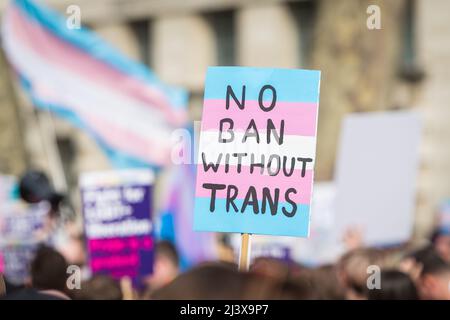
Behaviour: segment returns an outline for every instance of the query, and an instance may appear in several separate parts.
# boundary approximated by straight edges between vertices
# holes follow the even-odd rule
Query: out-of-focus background
[[[73,4],[80,8],[82,25],[89,28],[128,57],[142,63],[152,70],[162,83],[184,89],[188,94],[188,113],[190,122],[201,120],[206,70],[208,66],[245,66],[317,69],[322,71],[315,171],[315,184],[334,180],[342,122],[347,114],[377,111],[412,110],[420,116],[422,126],[419,150],[419,165],[415,190],[413,239],[419,241],[427,237],[435,226],[438,209],[450,196],[450,92],[449,88],[450,76],[450,2],[445,0],[402,0],[392,1],[370,0],[302,0],[296,1],[274,0],[46,0],[41,2],[69,17],[67,8]],[[81,204],[78,181],[82,172],[113,169],[112,165],[104,151],[89,134],[64,119],[34,107],[18,82],[3,50],[0,56],[0,174],[19,178],[28,168],[37,168],[46,172],[57,191],[67,192],[70,204],[77,216],[81,216]],[[370,29],[367,24],[371,4],[380,7],[381,28]],[[167,184],[159,182],[154,206],[158,206]],[[0,14],[4,13],[8,1],[0,0]],[[157,180],[165,180],[165,166],[157,175]]]
[[[361,1],[357,0],[335,1],[293,1],[271,0],[264,1],[238,0],[170,1],[124,0],[120,1],[104,0],[87,1],[46,0],[47,4],[64,14],[67,7],[75,4],[81,8],[81,22],[130,57],[146,64],[166,83],[185,87],[189,92],[189,112],[191,120],[200,120],[206,67],[216,65],[232,65],[295,68],[310,68],[322,70],[316,174],[316,182],[332,178],[341,121],[344,115],[351,112],[400,109],[415,109],[424,116],[424,133],[421,145],[415,235],[420,237],[430,230],[437,204],[450,194],[450,150],[448,146],[450,134],[449,115],[450,46],[449,42],[450,26],[446,13],[450,8],[448,1],[442,0]],[[42,168],[50,174],[53,170],[46,154],[45,137],[35,123],[35,110],[20,98],[21,90],[14,90],[10,71],[2,54],[1,64],[0,171],[4,174],[20,175],[29,166]],[[63,159],[64,175],[76,207],[78,173],[88,170],[108,169],[110,165],[102,152],[90,138],[63,120],[54,118],[59,153]],[[369,30],[366,25],[367,7],[373,3],[381,7],[381,30]],[[7,1],[1,1],[1,9],[6,6]]]

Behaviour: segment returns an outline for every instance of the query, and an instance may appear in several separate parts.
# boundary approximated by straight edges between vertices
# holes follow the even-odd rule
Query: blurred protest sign
[[[419,116],[412,112],[395,111],[380,113],[366,113],[348,115],[343,122],[340,141],[340,147],[336,165],[336,181],[337,187],[336,202],[335,237],[340,239],[349,228],[359,227],[362,231],[365,245],[392,245],[401,243],[409,240],[413,229],[415,201],[416,180],[419,162],[419,147],[421,128]]]
[[[194,230],[201,231],[237,232],[243,233],[300,236],[308,237],[313,168],[315,155],[320,71],[232,67],[210,67],[207,73],[197,172]]]
[[[303,264],[310,266],[314,266],[328,263],[332,263],[337,256],[339,248],[333,232],[337,218],[335,207],[336,187],[335,183],[331,181],[325,182],[315,182],[312,203],[311,233],[309,239],[297,239],[292,245],[293,251],[292,255],[294,260]]]
[[[167,185],[161,187],[161,193],[158,198],[163,201],[159,212],[160,222],[159,239],[170,241],[176,246],[180,259],[180,269],[186,270],[195,265],[203,262],[217,259],[217,245],[214,233],[199,233],[192,230],[194,215],[195,181],[195,168],[194,164],[180,164],[171,166],[166,172],[168,175],[167,180]],[[164,182],[161,178],[159,186]]]
[[[47,215],[51,206],[46,202],[41,202],[37,204],[27,205],[16,202],[0,206],[0,256],[0,272],[3,272],[10,282],[17,285],[23,284],[29,275],[29,266],[34,256],[35,251],[40,243],[45,243],[48,239],[49,235],[47,231]]]
[[[17,186],[17,179],[13,176],[0,174],[0,203],[2,204],[16,200],[17,196],[16,192]]]
[[[276,237],[261,235],[256,235],[252,237],[252,246],[249,259],[250,259],[250,264],[256,259],[261,257],[268,258],[273,258],[288,263],[293,261],[293,250],[295,250],[295,242],[296,238],[288,237]],[[240,237],[236,234],[232,234],[230,243],[232,247],[235,254],[238,255],[240,248]]]
[[[315,182],[311,208],[312,215],[311,218],[310,235],[307,239],[303,238],[283,237],[257,236],[253,237],[252,244],[251,260],[260,257],[267,257],[280,259],[286,261],[294,261],[309,266],[315,266],[327,263],[332,263],[339,252],[336,240],[333,236],[333,230],[336,218],[335,205],[335,199],[336,189],[334,181],[326,182]],[[232,245],[235,251],[239,250],[238,237],[232,236]]]
[[[416,114],[408,112],[386,112],[384,113],[355,114],[347,117],[343,123],[339,153],[336,169],[336,182],[325,182],[315,183],[312,204],[311,233],[308,239],[294,239],[286,244],[291,248],[291,255],[295,261],[312,266],[334,262],[347,248],[344,239],[349,232],[356,229],[361,230],[361,245],[381,246],[398,244],[410,239],[414,220],[415,186],[415,179],[418,166],[418,152],[420,133],[420,122]]]
[[[153,172],[145,169],[131,169],[125,170],[83,173],[80,178],[80,184],[83,207],[84,221],[89,256],[90,266],[93,273],[106,273],[116,278],[131,277],[136,285],[140,284],[143,278],[153,272],[153,253],[154,249],[152,211],[152,197],[154,178]]]

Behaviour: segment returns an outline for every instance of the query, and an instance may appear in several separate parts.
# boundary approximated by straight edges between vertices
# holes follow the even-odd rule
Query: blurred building
[[[186,87],[190,93],[190,113],[193,120],[200,120],[205,70],[210,65],[234,65],[322,69],[322,77],[317,162],[317,180],[328,180],[332,178],[337,141],[341,120],[345,113],[397,109],[414,109],[424,115],[424,136],[421,150],[422,164],[418,184],[417,236],[422,236],[430,229],[437,204],[442,200],[450,197],[450,129],[449,122],[450,110],[447,106],[450,96],[447,83],[450,79],[450,21],[447,17],[450,7],[450,2],[445,0],[401,0],[397,1],[355,0],[289,1],[277,0],[45,0],[48,4],[64,13],[69,5],[79,5],[82,23],[92,28],[127,55],[148,65],[167,83]],[[57,153],[61,154],[64,177],[59,177],[60,185],[65,184],[64,179],[74,189],[78,172],[86,170],[108,168],[108,161],[94,143],[85,135],[62,121],[37,114],[20,95],[13,95],[8,81],[10,74],[2,56],[0,70],[0,103],[3,111],[0,115],[0,172],[18,174],[29,165],[46,168],[57,177]],[[368,7],[371,3],[381,7],[381,30],[369,30],[366,25]],[[58,150],[52,147],[50,131],[56,130]],[[0,1],[1,9],[7,1]]]

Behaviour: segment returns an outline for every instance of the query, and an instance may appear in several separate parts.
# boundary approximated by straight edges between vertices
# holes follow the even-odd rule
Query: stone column
[[[1,110],[0,115],[0,174],[21,175],[27,166],[25,149],[23,142],[24,129],[20,120],[17,100],[15,98],[11,81],[12,77],[3,52],[0,52],[0,106]]]
[[[316,180],[327,180],[332,178],[342,117],[347,113],[352,112],[382,110],[392,107],[389,100],[398,70],[398,62],[401,42],[399,36],[402,25],[403,1],[359,0],[331,1],[323,0],[318,3],[317,22],[315,29],[314,46],[312,57],[313,68],[322,70],[317,148]],[[369,30],[366,23],[368,16],[366,12],[368,5],[379,5],[381,12],[381,29]]]
[[[300,59],[299,40],[299,34],[297,26],[288,6],[284,4],[261,4],[257,4],[245,6],[238,11],[237,16],[237,34],[238,38],[237,55],[238,63],[244,66],[274,67],[289,68],[298,67]]]
[[[420,176],[416,236],[425,236],[432,229],[438,205],[445,199],[450,199],[450,121],[450,109],[449,105],[450,97],[449,83],[450,79],[450,44],[448,40],[450,33],[450,21],[447,16],[450,11],[450,2],[445,0],[434,0],[431,6],[429,1],[418,0],[416,10],[416,21],[418,57],[425,71],[425,79],[417,90],[420,94],[415,104],[423,116],[424,124],[421,151],[421,171]]]
[[[203,89],[206,71],[207,67],[216,64],[216,49],[213,31],[205,18],[200,15],[190,14],[175,15],[161,16],[154,19],[152,26],[152,31],[153,65],[157,74],[162,80],[169,84],[182,86],[192,91],[200,91]]]

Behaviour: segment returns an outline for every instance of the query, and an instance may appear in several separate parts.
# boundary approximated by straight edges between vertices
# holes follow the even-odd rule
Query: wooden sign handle
[[[249,270],[250,254],[250,234],[246,233],[242,233],[244,234],[241,234],[241,244],[239,262],[239,271],[243,271],[244,272]]]
[[[120,279],[120,285],[122,293],[123,299],[124,300],[134,300],[134,292],[133,288],[132,281],[129,277],[124,277]]]

